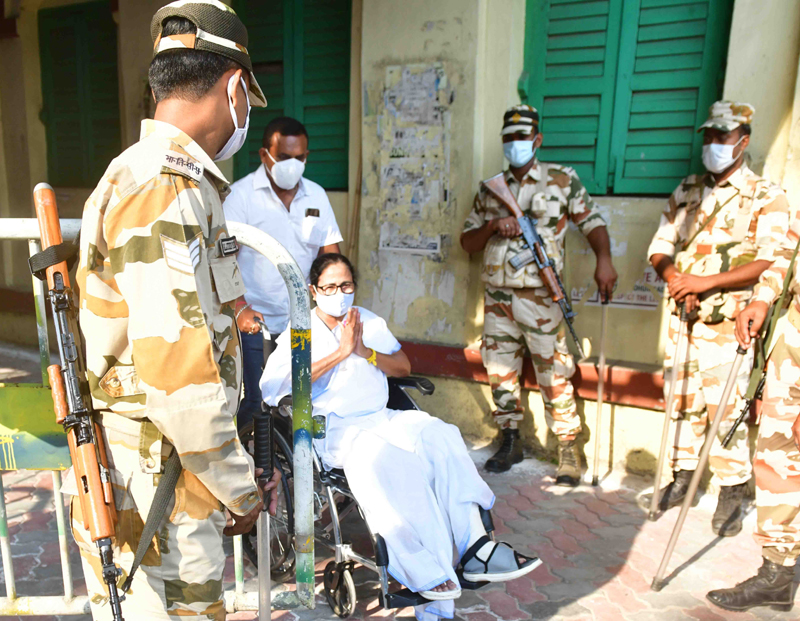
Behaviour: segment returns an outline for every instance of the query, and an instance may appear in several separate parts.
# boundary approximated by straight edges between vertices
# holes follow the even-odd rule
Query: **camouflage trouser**
[[[561,311],[552,301],[547,288],[525,289],[497,288],[486,285],[485,291],[484,326],[481,355],[489,377],[495,409],[492,416],[501,428],[516,429],[523,416],[520,379],[525,346],[530,351],[537,380],[545,406],[545,417],[549,429],[558,436],[567,436],[579,433],[581,429],[580,420],[577,414],[573,386],[570,380],[574,372],[574,361],[568,351]]]
[[[758,523],[755,533],[755,539],[763,548],[763,555],[779,565],[792,566],[800,555],[800,452],[793,438],[792,426],[800,413],[800,331],[796,326],[788,325],[772,352],[768,366],[756,455],[754,463]]]
[[[226,614],[222,598],[222,582],[225,559],[222,543],[222,531],[226,521],[219,502],[195,476],[184,470],[176,487],[174,505],[169,509],[138,570],[122,607],[125,619],[148,619],[192,621],[225,620]],[[167,444],[159,451],[158,442],[149,446],[141,442],[137,430],[138,424],[115,417],[113,427],[109,423],[111,415],[103,418],[104,435],[107,442],[118,517],[114,542],[114,561],[124,572],[118,583],[122,584],[130,569],[144,524],[160,475],[143,471],[158,465],[152,454],[155,450],[163,454],[163,464],[172,448]],[[79,547],[94,621],[112,619],[106,586],[102,579],[102,572],[97,548],[83,527],[80,503],[74,496],[71,505],[72,533]]]
[[[674,420],[669,437],[674,438],[673,451],[670,457],[673,470],[695,470],[707,427],[716,414],[737,348],[734,332],[735,323],[727,320],[716,324],[706,324],[699,321],[690,322],[688,326],[688,351],[684,344],[684,363],[678,374]],[[726,450],[720,444],[743,407],[743,396],[746,391],[752,364],[752,355],[750,351],[742,364],[735,388],[735,395],[725,411],[718,435],[719,440],[712,445],[709,462],[716,484],[724,486],[735,485],[749,480],[752,472],[748,442],[748,427],[745,421],[740,426]],[[671,343],[666,346],[664,399],[669,393],[669,378],[675,354],[680,318],[673,314],[670,318],[669,335]]]

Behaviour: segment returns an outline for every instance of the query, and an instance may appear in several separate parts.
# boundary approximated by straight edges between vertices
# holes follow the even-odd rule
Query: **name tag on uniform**
[[[319,209],[313,208],[307,208],[305,214],[306,217],[319,217],[320,214]]]
[[[189,178],[199,183],[203,176],[204,168],[199,162],[184,154],[172,151],[168,151],[163,154],[162,171],[168,174],[178,174]]]
[[[234,255],[238,253],[239,247],[235,236],[225,238],[221,238],[218,243],[219,245],[219,249],[220,255],[224,257]]]

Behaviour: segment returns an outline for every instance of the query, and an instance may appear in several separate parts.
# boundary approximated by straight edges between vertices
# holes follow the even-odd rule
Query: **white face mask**
[[[713,143],[703,145],[702,157],[702,161],[707,170],[713,173],[721,173],[732,165],[736,159],[733,155],[734,149],[743,141],[743,137],[733,145]]]
[[[268,150],[267,154],[273,162],[273,166],[270,172],[271,177],[279,187],[285,190],[291,190],[298,184],[304,172],[305,167],[305,163],[295,158],[284,160],[279,162],[274,159]]]
[[[520,168],[527,164],[534,157],[535,151],[532,140],[520,140],[510,142],[503,145],[504,156],[510,163],[513,168]]]
[[[333,295],[327,296],[315,288],[316,292],[315,300],[318,307],[325,313],[330,316],[338,318],[344,316],[353,305],[354,297],[354,293],[343,293],[340,289]]]
[[[238,85],[234,85],[235,76],[231,76],[228,84],[227,91],[230,111],[235,129],[226,143],[214,158],[214,161],[220,161],[228,159],[238,152],[245,143],[249,126],[250,105],[246,84],[242,78],[240,78],[242,87],[244,91],[247,104],[247,113],[245,123],[243,127],[238,127],[238,120],[231,94],[232,86],[237,89]]]

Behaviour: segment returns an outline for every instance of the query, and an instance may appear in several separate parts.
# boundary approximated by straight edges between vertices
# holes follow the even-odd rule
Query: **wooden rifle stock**
[[[115,534],[116,515],[110,471],[100,428],[94,420],[91,401],[72,291],[69,286],[68,267],[66,261],[61,261],[45,269],[61,364],[48,366],[48,376],[52,390],[56,419],[63,427],[67,435],[83,525],[98,549],[103,580],[107,585],[112,618],[116,621],[124,621],[117,584],[121,571],[114,563],[112,538]],[[53,188],[46,184],[37,184],[33,195],[44,251],[63,242]]]
[[[499,201],[503,204],[518,218],[523,217],[523,213],[518,204],[516,199],[510,190],[505,180],[504,173],[500,173],[482,182],[482,185]]]

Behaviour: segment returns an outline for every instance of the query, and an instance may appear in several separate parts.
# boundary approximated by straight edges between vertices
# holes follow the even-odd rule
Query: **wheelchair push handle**
[[[263,470],[259,478],[265,480],[271,478],[273,467],[273,419],[269,412],[255,412],[253,416],[253,436],[254,458],[255,467]]]

